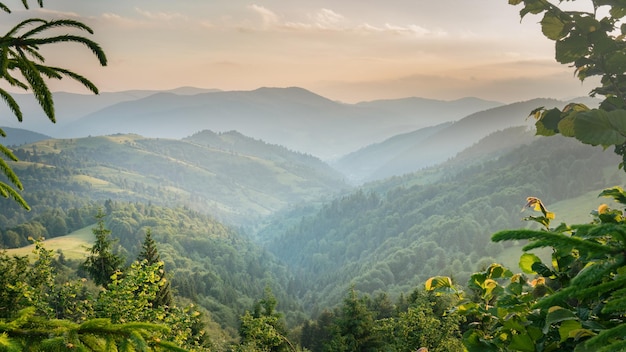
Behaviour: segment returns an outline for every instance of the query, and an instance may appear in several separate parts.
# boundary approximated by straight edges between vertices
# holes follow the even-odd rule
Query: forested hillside
[[[314,157],[292,152],[233,132],[216,134],[206,131],[183,140],[151,139],[135,135],[118,135],[59,140],[47,140],[17,147],[14,154],[22,161],[14,166],[26,189],[24,196],[35,209],[27,215],[16,205],[8,201],[0,223],[2,227],[18,226],[25,217],[35,216],[41,207],[62,208],[64,212],[75,202],[81,207],[85,199],[100,200],[138,201],[164,205],[185,205],[231,224],[249,226],[265,216],[290,204],[316,200],[346,187],[340,174]],[[63,194],[52,198],[52,192]]]
[[[236,337],[239,316],[247,309],[251,309],[255,301],[262,297],[265,288],[269,286],[280,301],[280,309],[288,312],[288,321],[292,324],[305,318],[295,297],[287,292],[293,280],[288,269],[271,255],[233,228],[226,226],[207,216],[187,208],[168,208],[135,202],[106,201],[102,204],[73,209],[65,213],[58,211],[54,214],[55,223],[69,224],[78,219],[91,222],[94,229],[95,216],[100,208],[105,212],[104,224],[116,242],[113,249],[116,254],[125,259],[123,266],[128,266],[139,256],[146,233],[150,232],[158,250],[173,291],[178,296],[203,308],[211,321],[219,323],[229,341]],[[45,238],[54,227],[44,221],[51,215],[47,212],[31,221],[23,223],[16,229],[5,231],[5,235],[20,230],[28,231],[33,238]],[[87,258],[66,258],[61,249],[54,255],[66,265],[78,271],[78,275],[85,276],[78,265]],[[86,248],[92,244],[85,243]]]
[[[500,229],[521,226],[521,210],[527,196],[538,196],[548,204],[587,192],[623,182],[624,177],[616,167],[616,155],[563,138],[532,138],[532,131],[519,134],[519,129],[494,134],[471,149],[493,150],[492,141],[500,134],[508,138],[516,137],[521,144],[533,139],[532,144],[521,146],[507,153],[467,165],[461,162],[430,169],[423,172],[369,185],[351,194],[332,201],[314,214],[302,217],[295,225],[285,229],[283,223],[295,219],[276,219],[277,227],[269,226],[259,236],[272,239],[266,246],[289,266],[300,280],[297,293],[308,311],[316,315],[326,307],[339,303],[349,284],[354,284],[357,290],[371,294],[382,291],[397,295],[401,292],[407,292],[433,275],[450,275],[463,284],[472,272],[495,261],[504,248],[502,244],[489,242],[491,233]],[[576,174],[575,178],[566,175]]]

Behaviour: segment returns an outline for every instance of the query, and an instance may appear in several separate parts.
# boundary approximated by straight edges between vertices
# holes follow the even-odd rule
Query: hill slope
[[[432,275],[451,275],[462,284],[479,265],[489,264],[504,245],[489,242],[490,235],[498,230],[523,226],[521,209],[527,196],[539,196],[547,205],[621,182],[626,178],[616,166],[620,159],[613,153],[582,145],[574,140],[561,137],[537,138],[531,144],[519,147],[492,160],[480,159],[468,166],[461,162],[394,179],[376,184],[333,201],[297,221],[293,219],[278,219],[277,224],[260,233],[259,237],[268,239],[267,247],[292,268],[300,279],[299,294],[311,312],[316,313],[323,307],[338,303],[350,282],[363,292],[374,293],[380,290],[393,293],[405,292]],[[297,223],[281,231],[282,223]]]
[[[422,129],[416,131],[395,136],[377,144],[372,145],[345,156],[333,163],[334,167],[345,173],[354,181],[360,182],[378,180],[393,176],[397,176],[444,162],[491,133],[513,126],[529,126],[533,121],[527,119],[529,112],[539,106],[551,107],[558,106],[563,106],[567,103],[549,99],[535,99],[528,101],[501,106],[470,114],[457,121]]]
[[[42,180],[37,178],[50,179],[52,173],[60,173],[65,176],[53,178],[58,191],[70,190],[91,200],[108,199],[151,202],[164,205],[184,205],[233,224],[250,226],[263,217],[292,203],[316,200],[320,197],[333,193],[345,187],[341,175],[316,158],[288,151],[284,148],[264,143],[233,132],[220,134],[202,132],[185,140],[155,139],[146,138],[136,135],[120,135],[61,140],[57,139],[43,141],[20,147],[15,153],[24,163],[16,164],[17,171],[27,191],[24,195],[28,201],[30,192],[41,189]]]

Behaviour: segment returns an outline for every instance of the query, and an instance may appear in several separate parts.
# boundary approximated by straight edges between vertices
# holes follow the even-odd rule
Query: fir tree
[[[142,249],[138,257],[138,261],[145,261],[149,265],[153,265],[158,263],[162,264],[156,244],[152,237],[151,229],[149,227],[146,231],[144,241],[142,245]],[[172,296],[170,288],[170,282],[164,280],[155,299],[151,302],[154,307],[168,307],[172,305]],[[166,276],[164,270],[162,270],[162,277]]]
[[[124,259],[112,252],[112,246],[114,242],[110,237],[111,231],[105,227],[104,219],[105,215],[100,207],[96,216],[97,222],[97,226],[91,230],[97,239],[90,250],[90,254],[82,266],[85,271],[89,274],[96,284],[106,287],[111,281],[111,277],[115,272],[119,271]]]
[[[156,244],[152,237],[151,229],[149,227],[146,231],[144,241],[142,245],[142,249],[138,257],[138,261],[146,260],[148,265],[157,264],[160,260],[160,256],[157,249]]]

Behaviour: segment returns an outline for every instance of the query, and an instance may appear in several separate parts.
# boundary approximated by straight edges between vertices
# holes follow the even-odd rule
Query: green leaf
[[[574,313],[567,309],[565,309],[559,306],[556,306],[549,308],[548,313],[546,316],[545,325],[543,329],[544,334],[548,333],[550,326],[553,324],[569,320],[576,320],[578,319]]]
[[[590,15],[585,15],[583,16],[579,15],[574,16],[574,20],[577,29],[581,31],[582,33],[587,34],[592,33],[598,31],[601,27],[600,22]]]
[[[575,320],[566,320],[560,325],[559,330],[559,334],[561,339],[560,341],[562,342],[568,339],[568,338],[572,338],[576,336],[576,332],[582,328],[582,327],[581,323]]]
[[[548,38],[552,40],[558,40],[566,36],[567,32],[565,29],[565,23],[552,12],[546,12],[541,22],[542,30],[543,34]]]
[[[537,130],[537,134],[546,136],[553,135],[559,132],[558,125],[562,118],[562,115],[560,110],[556,108],[551,109],[543,111],[540,117],[536,123]]]
[[[615,52],[611,52],[605,60],[605,69],[607,73],[612,74],[621,74],[626,72],[626,52],[622,51]]]
[[[520,268],[524,273],[529,274],[533,274],[537,273],[532,269],[533,264],[536,263],[541,263],[541,259],[537,256],[535,254],[529,253],[525,253],[520,257],[519,266]]]
[[[513,335],[511,340],[511,344],[508,346],[510,351],[511,350],[529,352],[535,352],[535,345],[533,341],[529,335],[525,333],[521,332],[518,334]]]
[[[616,110],[609,112],[603,110],[596,109],[586,112],[580,113],[575,116],[574,124],[575,136],[577,139],[586,144],[607,146],[623,144],[626,140],[626,110]]]
[[[586,39],[581,36],[570,36],[557,41],[555,45],[555,49],[556,55],[555,54],[556,61],[563,64],[572,63],[582,57],[586,56],[589,52],[588,44]]]

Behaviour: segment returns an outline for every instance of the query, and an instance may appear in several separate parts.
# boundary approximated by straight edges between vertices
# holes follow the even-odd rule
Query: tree
[[[139,262],[145,261],[149,265],[160,264],[161,276],[163,276],[162,282],[159,286],[159,290],[156,295],[155,299],[150,302],[155,307],[166,307],[172,305],[172,296],[170,288],[170,282],[165,279],[165,272],[163,268],[164,263],[161,261],[156,244],[152,237],[151,229],[149,227],[146,231],[144,241],[142,245],[142,249],[137,259]]]
[[[353,285],[348,293],[348,295],[344,300],[341,310],[341,314],[338,320],[339,336],[336,337],[340,340],[333,343],[335,347],[341,346],[342,351],[355,352],[378,351],[381,345],[381,341],[377,337],[374,330],[375,325],[372,312],[368,311],[364,298],[359,297]]]
[[[76,43],[86,46],[96,57],[102,66],[106,66],[107,60],[103,51],[97,43],[81,35],[69,34],[54,35],[54,30],[60,28],[77,30],[93,34],[93,30],[81,22],[69,19],[53,20],[46,20],[38,18],[29,18],[18,23],[0,38],[0,79],[11,86],[31,91],[48,118],[54,123],[56,120],[54,111],[53,96],[46,83],[46,79],[60,79],[68,77],[77,81],[94,93],[98,95],[98,88],[86,78],[65,68],[45,65],[45,58],[41,51],[42,47],[47,47],[51,44],[66,43]],[[0,143],[0,169],[9,182],[0,182],[0,195],[6,198],[12,198],[24,208],[29,209],[28,204],[18,192],[23,190],[23,186],[7,161],[18,161],[17,157],[5,146]],[[22,121],[23,115],[17,102],[8,91],[0,88],[0,97],[8,106],[18,120]],[[10,14],[10,8],[3,3],[0,3],[0,10]],[[28,0],[22,0],[23,7],[29,9]],[[38,6],[43,7],[43,0],[37,0]],[[0,128],[0,136],[6,137],[5,132]]]
[[[542,14],[541,27],[544,35],[555,42],[555,56],[557,63],[570,64],[575,68],[575,75],[582,81],[590,77],[599,76],[602,85],[591,90],[590,96],[605,96],[598,108],[590,108],[582,104],[574,103],[569,104],[562,109],[555,108],[551,109],[537,108],[530,114],[536,118],[537,134],[547,136],[558,134],[575,138],[583,143],[592,145],[613,146],[616,153],[626,162],[626,40],[626,25],[622,24],[626,13],[626,6],[622,1],[600,0],[590,0],[592,12],[580,11],[565,11],[546,0],[509,0],[510,5],[524,4],[519,16],[523,18],[528,14]],[[609,11],[599,11],[603,7]]]
[[[263,298],[255,303],[253,313],[246,311],[244,315],[240,317],[240,324],[239,334],[241,338],[241,345],[243,349],[250,348],[254,350],[267,351],[284,351],[295,350],[291,343],[287,338],[287,330],[282,319],[282,315],[276,311],[277,301],[269,286],[266,286]]]
[[[113,240],[110,239],[110,233],[112,232],[105,227],[104,219],[105,215],[100,207],[96,216],[97,222],[97,226],[91,230],[97,239],[90,250],[90,253],[82,265],[83,269],[87,272],[97,285],[101,285],[105,287],[111,282],[111,276],[118,271],[123,263],[123,259],[114,253],[112,249]]]

